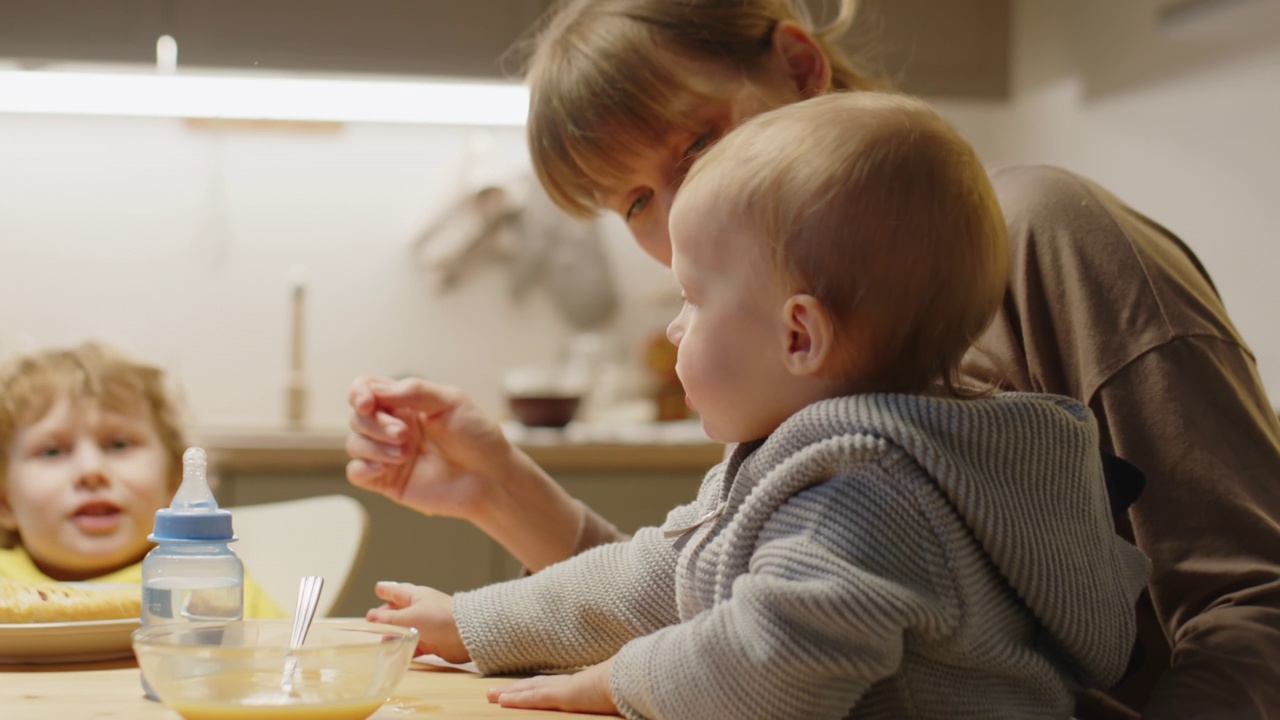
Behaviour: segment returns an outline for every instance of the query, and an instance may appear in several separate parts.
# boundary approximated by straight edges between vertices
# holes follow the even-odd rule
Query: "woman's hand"
[[[521,450],[507,440],[498,424],[486,417],[466,395],[457,390],[415,379],[358,378],[353,384],[348,395],[352,413],[346,447],[350,456],[346,475],[352,484],[381,494],[401,504],[427,514],[438,514],[467,520],[489,535],[533,572],[574,554],[587,512]]]
[[[485,416],[466,395],[457,390],[414,379],[359,378],[353,384],[348,395],[352,411],[346,449],[351,458],[347,466],[347,477],[352,484],[378,493],[421,512],[473,520],[485,508],[485,494],[511,472],[513,449],[496,423]]]
[[[501,688],[490,689],[487,694],[489,702],[506,707],[555,710],[606,715],[620,715],[610,691],[610,678],[613,659],[610,659],[574,674],[542,676],[519,680]]]
[[[462,641],[452,611],[452,597],[431,588],[406,583],[380,582],[375,585],[375,594],[386,603],[382,606],[369,610],[366,615],[367,621],[416,628],[420,634],[416,654],[432,653],[449,662],[461,663],[470,661],[469,652]]]

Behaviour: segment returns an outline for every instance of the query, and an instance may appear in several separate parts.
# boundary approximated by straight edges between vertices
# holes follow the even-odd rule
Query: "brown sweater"
[[[1154,563],[1148,594],[1138,605],[1138,629],[1147,657],[1136,673],[1111,691],[1111,696],[1152,718],[1246,720],[1280,717],[1280,427],[1257,373],[1254,358],[1230,321],[1214,286],[1193,253],[1172,233],[1127,206],[1100,187],[1066,171],[1045,167],[1008,167],[990,173],[1010,229],[1012,283],[1001,312],[966,365],[971,374],[1011,389],[1069,395],[1088,405],[1098,418],[1102,446],[1140,467],[1147,474],[1146,488],[1121,529]],[[582,530],[580,549],[620,537],[608,523],[592,514]],[[1084,698],[1077,712],[1081,720],[1127,715],[1104,712],[1097,699]]]

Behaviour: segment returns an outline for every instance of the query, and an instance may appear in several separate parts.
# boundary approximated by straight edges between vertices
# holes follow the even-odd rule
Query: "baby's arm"
[[[946,551],[914,501],[907,496],[877,497],[869,482],[835,480],[791,498],[763,527],[745,573],[725,580],[731,587],[701,588],[698,594],[728,597],[691,619],[630,642],[616,654],[611,676],[611,694],[622,715],[632,718],[696,717],[705,720],[751,717],[796,718],[844,717],[873,685],[900,670],[905,634],[909,631],[925,639],[943,643],[957,629],[961,614],[955,578],[947,572]],[[916,539],[903,545],[902,532]],[[883,533],[886,524],[900,532]]]
[[[456,595],[453,599],[454,617],[469,653],[483,673],[541,672],[577,669],[610,658],[625,642],[680,620],[675,600],[675,577],[678,548],[672,538],[664,536],[662,528],[643,528],[629,541],[601,545],[532,575]],[[666,528],[686,527],[718,506],[724,469],[719,465],[708,472],[695,502],[672,509],[662,527]]]
[[[454,618],[471,657],[484,674],[572,670],[610,658],[627,641],[678,621],[674,587],[676,552],[671,541],[657,528],[644,528],[631,541],[600,546],[526,577],[455,595],[453,599]]]

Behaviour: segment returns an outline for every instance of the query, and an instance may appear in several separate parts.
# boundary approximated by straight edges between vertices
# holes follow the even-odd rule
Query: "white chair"
[[[368,535],[368,513],[360,503],[352,497],[336,494],[255,505],[231,507],[235,532],[239,539],[232,547],[242,560],[246,570],[290,617],[295,606],[300,579],[306,575],[321,575],[326,582],[317,608],[317,616],[326,616],[342,598],[354,569],[361,561]]]

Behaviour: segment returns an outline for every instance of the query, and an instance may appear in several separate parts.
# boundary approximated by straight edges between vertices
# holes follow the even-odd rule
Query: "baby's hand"
[[[520,680],[503,687],[490,689],[487,694],[489,702],[508,707],[557,710],[581,713],[620,715],[611,693],[610,681],[613,658],[571,675],[541,676]]]
[[[463,643],[453,617],[451,596],[430,588],[406,583],[380,582],[375,585],[375,594],[386,603],[367,612],[365,620],[416,628],[419,633],[418,653],[433,653],[445,660],[454,663],[462,663],[470,660],[469,652]]]

